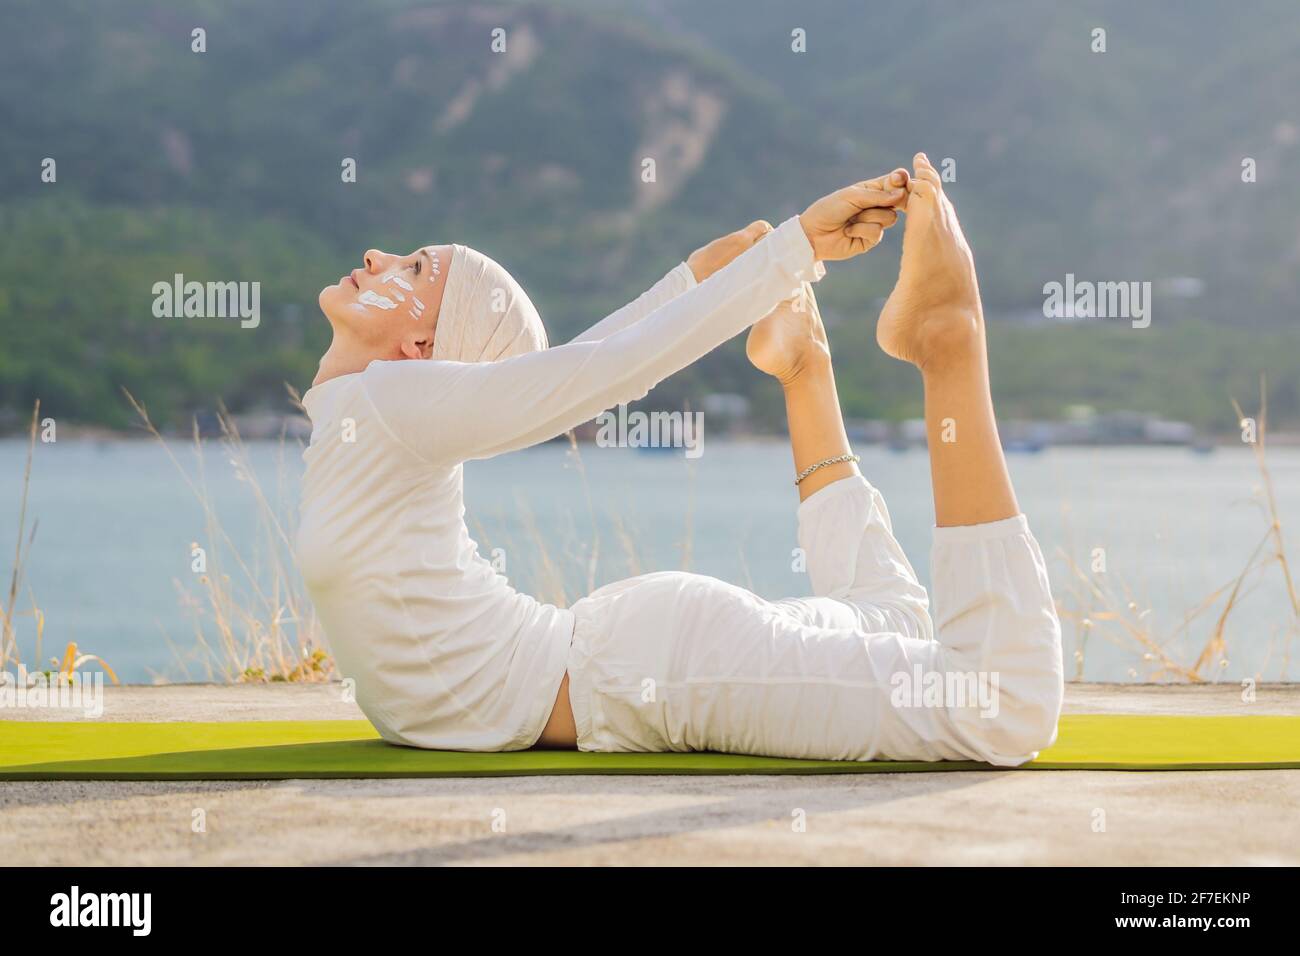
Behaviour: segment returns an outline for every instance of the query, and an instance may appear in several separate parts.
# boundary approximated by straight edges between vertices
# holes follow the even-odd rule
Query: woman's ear
[[[403,339],[400,349],[404,357],[410,359],[429,359],[432,353],[433,339],[433,334],[431,330],[422,332],[414,332]]]

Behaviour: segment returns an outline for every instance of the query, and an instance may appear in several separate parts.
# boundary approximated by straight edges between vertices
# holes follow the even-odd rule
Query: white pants
[[[931,562],[937,624],[932,624],[926,594],[894,536],[882,496],[862,477],[835,481],[799,505],[799,540],[816,597],[772,602],[714,578],[675,571],[646,575],[608,585],[572,606],[576,623],[568,667],[579,749],[589,751],[715,751],[800,758],[925,760],[976,759],[1007,766],[1027,761],[1054,740],[1063,692],[1060,629],[1041,552],[1023,515],[988,524],[936,529]]]

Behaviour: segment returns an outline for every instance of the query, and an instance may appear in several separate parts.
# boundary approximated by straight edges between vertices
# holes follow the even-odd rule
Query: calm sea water
[[[575,599],[589,588],[640,571],[687,568],[748,586],[769,598],[805,593],[806,579],[792,570],[796,506],[788,447],[782,443],[713,443],[692,463],[677,453],[582,447],[580,469],[565,446],[553,444],[466,468],[471,529],[486,554],[496,547],[515,585],[549,599]],[[1193,661],[1211,632],[1220,603],[1183,627],[1184,617],[1243,570],[1268,527],[1255,497],[1260,478],[1248,449],[1228,449],[1201,456],[1183,449],[1056,449],[1010,459],[1020,501],[1049,559],[1055,589],[1068,610],[1093,614],[1090,631],[1066,621],[1067,674],[1075,675],[1080,651],[1086,679],[1141,680],[1154,676],[1155,665],[1117,623],[1071,596],[1068,556],[1119,600],[1117,608],[1149,631],[1175,661]],[[107,659],[127,681],[183,677],[169,644],[192,647],[194,622],[181,597],[196,592],[190,543],[207,543],[202,511],[176,468],[156,443],[65,441],[36,447],[28,519],[38,521],[19,610],[29,607],[29,590],[45,614],[45,657],[72,641]],[[1286,661],[1290,629],[1283,580],[1276,566],[1246,579],[1243,598],[1229,620],[1227,665],[1203,671],[1212,680],[1295,678]],[[927,459],[923,453],[867,448],[862,470],[887,498],[898,536],[926,581],[932,516]],[[235,544],[252,555],[258,535],[249,487],[214,443],[203,454],[207,484],[223,526]],[[5,593],[15,540],[25,444],[0,440],[0,569]],[[292,514],[301,465],[297,450],[267,443],[249,446],[258,480],[285,513]],[[1284,527],[1300,520],[1300,451],[1269,452]],[[30,661],[35,626],[31,617],[18,618],[21,645]],[[173,448],[192,477],[198,460],[183,441]],[[1104,549],[1105,575],[1091,574],[1097,548]]]

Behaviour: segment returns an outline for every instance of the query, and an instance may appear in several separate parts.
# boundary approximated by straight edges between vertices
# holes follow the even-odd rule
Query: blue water
[[[796,503],[788,448],[782,443],[708,442],[702,458],[581,446],[585,483],[566,445],[554,444],[466,467],[470,527],[486,553],[498,547],[514,584],[550,600],[574,600],[589,588],[634,572],[685,567],[748,586],[770,598],[806,592],[805,578],[792,570]],[[69,639],[107,659],[126,680],[186,677],[167,641],[183,652],[194,644],[194,617],[183,607],[182,594],[198,594],[191,566],[191,543],[209,545],[201,509],[175,467],[155,442],[62,441],[36,447],[28,517],[38,522],[18,610],[27,610],[32,594],[45,615],[44,656],[59,652]],[[1083,607],[1068,595],[1067,551],[1089,575],[1095,547],[1105,549],[1106,575],[1093,577],[1121,595],[1175,661],[1195,660],[1215,621],[1213,612],[1178,630],[1184,615],[1243,569],[1268,527],[1252,495],[1260,480],[1248,449],[1225,449],[1204,457],[1181,449],[1059,449],[1011,458],[1019,498],[1048,557],[1055,590],[1070,609]],[[1227,666],[1202,671],[1212,680],[1295,678],[1285,659],[1292,626],[1280,575],[1275,566],[1247,580],[1246,595],[1229,621]],[[932,513],[925,453],[866,448],[862,470],[885,494],[900,539],[925,580]],[[1083,677],[1101,680],[1140,680],[1155,677],[1155,666],[1116,623],[1096,615],[1085,646],[1073,621],[1066,621],[1067,675],[1076,675],[1076,651],[1083,650]],[[254,555],[259,537],[248,482],[239,479],[218,444],[210,444],[203,455],[207,484],[223,527],[265,581]],[[0,571],[7,594],[26,444],[0,440]],[[267,494],[290,521],[301,464],[296,450],[269,443],[249,446],[254,470]],[[1300,452],[1283,449],[1269,452],[1282,518],[1300,522]],[[23,654],[31,663],[35,621],[21,614],[17,620]],[[197,462],[192,448],[181,442],[172,447],[191,476]],[[542,545],[559,574],[548,573]]]

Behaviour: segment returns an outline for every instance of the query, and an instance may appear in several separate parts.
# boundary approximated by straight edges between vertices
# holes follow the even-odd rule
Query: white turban
[[[468,247],[453,244],[450,267],[435,329],[432,359],[465,362],[494,361],[547,348],[548,340],[539,314],[524,290],[504,268],[492,259]]]

